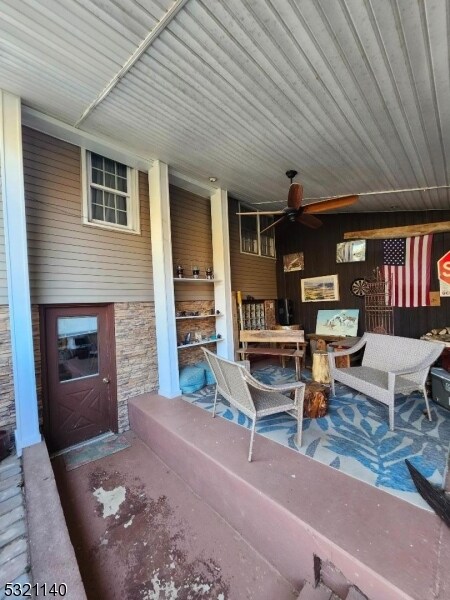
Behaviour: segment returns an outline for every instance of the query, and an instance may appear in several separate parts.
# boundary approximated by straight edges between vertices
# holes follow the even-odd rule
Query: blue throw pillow
[[[207,361],[201,361],[203,362],[196,363],[195,366],[204,370],[206,382],[206,385],[212,385],[216,384],[216,381],[214,376]]]
[[[199,368],[195,366],[191,365],[185,367],[180,370],[180,375],[179,380],[182,393],[193,393],[201,389],[205,384],[205,372],[203,368]]]

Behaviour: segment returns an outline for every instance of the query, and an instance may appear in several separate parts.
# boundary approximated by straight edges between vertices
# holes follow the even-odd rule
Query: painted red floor
[[[66,471],[63,458],[59,457],[53,461],[55,475],[70,533],[89,600],[195,600],[199,599],[216,600],[293,600],[299,594],[220,517],[199,498],[132,433],[128,431],[127,435],[132,444],[130,448],[70,471]]]

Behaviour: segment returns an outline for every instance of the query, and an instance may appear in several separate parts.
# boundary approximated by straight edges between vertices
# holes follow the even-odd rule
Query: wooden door
[[[44,428],[46,440],[51,451],[60,450],[109,431],[117,431],[117,419],[115,346],[113,321],[113,306],[83,306],[45,307],[43,317],[43,371],[44,394]]]

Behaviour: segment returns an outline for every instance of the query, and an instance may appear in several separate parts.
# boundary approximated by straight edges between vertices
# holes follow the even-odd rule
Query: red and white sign
[[[438,276],[439,280],[445,283],[450,285],[450,250],[445,255],[440,258],[437,263],[438,271]]]

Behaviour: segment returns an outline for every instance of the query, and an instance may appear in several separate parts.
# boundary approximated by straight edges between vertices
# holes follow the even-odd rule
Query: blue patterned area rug
[[[423,508],[430,509],[417,492],[403,459],[408,458],[431,483],[442,487],[446,470],[450,441],[450,412],[431,402],[432,422],[423,414],[425,402],[419,393],[406,397],[399,396],[395,404],[395,431],[391,432],[388,425],[388,408],[345,386],[336,384],[336,397],[331,397],[327,416],[317,419],[303,419],[303,441],[301,449],[295,444],[296,420],[286,413],[271,416],[258,420],[256,428],[257,433],[369,484],[375,486]],[[257,379],[268,384],[295,381],[294,370],[270,366],[251,372]],[[217,414],[249,429],[252,422],[219,395]],[[215,386],[208,386],[197,392],[182,397],[189,402],[212,412]],[[310,373],[306,371],[303,379],[310,378]]]

